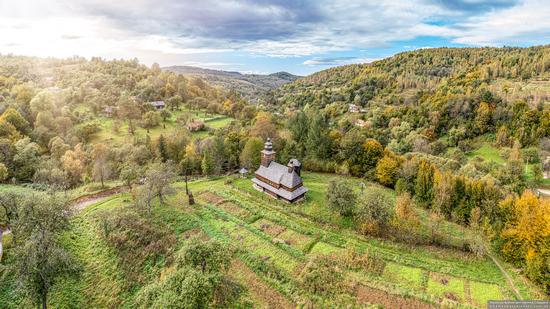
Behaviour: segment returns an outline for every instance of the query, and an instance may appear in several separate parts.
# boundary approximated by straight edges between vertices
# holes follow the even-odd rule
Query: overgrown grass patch
[[[216,207],[224,211],[241,219],[245,221],[247,221],[254,215],[251,213],[247,210],[240,207],[234,203],[230,201],[226,201],[220,203],[215,206]]]
[[[276,224],[264,218],[254,221],[253,226],[254,226],[262,231],[267,234],[273,237],[277,237],[282,233],[286,231],[286,227]]]
[[[444,299],[448,299],[459,302],[464,302],[465,300],[464,280],[462,279],[446,275],[431,273],[428,282],[426,289],[427,293],[431,294]]]
[[[472,300],[477,306],[482,307],[486,307],[489,300],[499,300],[503,299],[502,294],[498,285],[493,284],[489,284],[475,281],[470,281],[470,293]]]
[[[324,255],[331,254],[335,254],[342,253],[343,249],[326,243],[324,242],[318,242],[311,248],[310,253],[310,255],[322,254]]]
[[[289,229],[287,229],[277,236],[281,239],[283,240],[289,245],[295,247],[303,252],[305,252],[307,248],[309,243],[313,240],[312,238],[302,234],[298,233],[293,230]]]
[[[387,263],[383,273],[383,278],[393,283],[414,289],[423,289],[422,275],[423,277],[423,270],[419,268],[411,267],[394,263]]]

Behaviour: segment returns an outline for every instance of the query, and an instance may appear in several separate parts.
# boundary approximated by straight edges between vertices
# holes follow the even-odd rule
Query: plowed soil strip
[[[247,288],[253,301],[261,308],[296,308],[296,305],[287,300],[282,294],[268,285],[255,273],[239,260],[235,260],[231,265],[230,272],[230,276],[237,280]]]
[[[393,295],[387,292],[362,285],[359,285],[357,289],[357,301],[362,304],[378,304],[386,308],[403,308],[426,309],[435,309],[436,307],[432,305],[413,298],[406,298],[401,296]]]

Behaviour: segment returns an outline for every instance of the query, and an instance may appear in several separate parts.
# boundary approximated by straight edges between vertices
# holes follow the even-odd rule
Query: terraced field
[[[252,189],[246,189],[249,180],[237,179],[228,184],[219,180],[210,182],[203,181],[190,186],[196,193],[201,220],[213,236],[235,244],[242,249],[242,262],[255,270],[256,274],[294,303],[303,304],[316,297],[300,290],[296,278],[305,263],[316,254],[329,254],[336,258],[343,256],[350,250],[362,253],[369,252],[383,260],[383,270],[375,272],[360,269],[346,272],[346,280],[355,286],[355,299],[360,302],[352,305],[385,304],[403,304],[412,301],[423,306],[450,307],[484,307],[489,299],[512,299],[516,298],[497,267],[488,259],[476,259],[462,252],[426,247],[410,247],[376,239],[365,238],[350,230],[316,220],[313,216],[303,211],[311,208],[316,199],[309,200],[303,204],[291,205],[272,199]],[[387,301],[376,302],[382,294]],[[323,303],[332,301],[320,298],[316,300]],[[314,197],[320,193],[314,189],[311,193]],[[272,276],[273,271],[278,274],[277,280]],[[323,190],[323,186],[319,186],[318,190]]]
[[[232,244],[238,251],[228,275],[247,288],[244,299],[260,308],[329,307],[366,307],[377,305],[387,308],[462,308],[485,307],[488,300],[517,298],[496,265],[489,259],[477,259],[459,251],[426,247],[411,247],[384,240],[364,237],[347,228],[347,222],[322,218],[331,211],[325,208],[322,198],[328,179],[339,176],[304,173],[305,184],[310,187],[309,198],[303,204],[291,205],[275,200],[253,189],[248,179],[228,179],[202,180],[189,183],[197,204],[191,207],[186,204],[184,184],[176,183],[177,194],[169,197],[167,205],[153,207],[153,220],[171,230],[177,240],[177,247],[181,246],[190,236],[198,234]],[[75,218],[73,230],[65,237],[69,248],[83,265],[82,280],[62,282],[56,287],[51,299],[53,307],[79,307],[100,308],[111,307],[132,308],[138,288],[128,290],[117,267],[117,258],[99,236],[101,228],[94,219],[98,213],[130,204],[130,197],[126,192],[87,208]],[[330,255],[335,262],[349,257],[351,253],[370,256],[371,265],[358,264],[343,270],[347,296],[314,295],[304,290],[298,278],[307,263],[318,254]],[[517,274],[513,274],[514,283],[520,290],[523,298],[536,298],[533,291]],[[143,271],[161,274],[166,270],[157,265]],[[13,308],[18,306],[2,302],[0,292],[0,307]],[[392,191],[382,191],[391,198]],[[370,183],[367,188],[377,189]]]

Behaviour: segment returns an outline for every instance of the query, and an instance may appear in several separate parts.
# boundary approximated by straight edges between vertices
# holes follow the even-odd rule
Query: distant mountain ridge
[[[257,103],[261,102],[266,94],[271,90],[279,87],[285,84],[295,81],[300,77],[287,72],[278,72],[270,74],[244,74],[239,72],[208,69],[190,66],[168,66],[161,69],[188,76],[197,77],[207,81],[211,84],[223,87],[227,89],[233,89],[252,102]]]

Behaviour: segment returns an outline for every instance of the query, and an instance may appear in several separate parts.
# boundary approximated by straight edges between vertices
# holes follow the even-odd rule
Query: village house
[[[292,203],[302,200],[308,190],[303,184],[301,176],[301,163],[296,159],[291,159],[286,166],[275,161],[275,153],[271,140],[268,138],[264,145],[264,148],[261,152],[261,163],[252,180],[254,188],[275,198],[283,200],[287,202]]]
[[[163,101],[155,101],[148,103],[155,108],[157,110],[159,110],[164,109],[165,105],[165,102]]]
[[[362,128],[363,126],[364,128],[367,124],[367,122],[361,119],[358,119],[355,121],[355,125]]]

